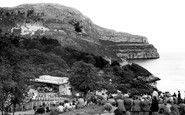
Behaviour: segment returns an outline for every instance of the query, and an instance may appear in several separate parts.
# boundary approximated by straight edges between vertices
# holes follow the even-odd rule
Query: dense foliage
[[[20,104],[26,98],[24,98],[27,94],[27,90],[28,86],[30,83],[30,79],[32,79],[34,74],[31,73],[29,64],[29,60],[27,60],[27,55],[24,49],[21,49],[17,47],[20,45],[18,40],[12,36],[4,35],[6,36],[0,36],[0,80],[0,102],[1,108],[2,110],[6,110],[12,105],[16,106],[16,104]]]
[[[103,88],[103,84],[104,80],[102,76],[99,76],[97,77],[98,72],[97,74],[97,68],[96,68],[91,64],[86,63],[82,61],[81,61],[74,63],[74,65],[72,66],[72,70],[71,75],[69,79],[70,84],[72,85],[75,90],[83,92],[85,95],[89,92],[87,91],[94,91],[101,90]]]
[[[145,83],[141,80],[136,80],[137,76],[147,76],[152,74],[145,69],[136,64],[128,65],[120,67],[118,62],[115,61],[111,64],[100,56],[98,56],[73,49],[65,47],[61,47],[60,43],[55,39],[43,37],[39,38],[26,38],[10,35],[12,34],[6,34],[4,35],[0,34],[0,83],[0,95],[2,95],[0,99],[1,103],[5,103],[0,105],[2,109],[7,101],[17,104],[21,103],[23,101],[26,94],[30,79],[37,77],[40,75],[64,76],[71,77],[70,81],[80,80],[81,85],[76,82],[71,82],[71,85],[76,89],[85,93],[89,91],[97,90],[102,88],[111,89],[110,92],[114,92],[118,89],[124,92],[139,93],[148,93],[152,91],[152,87]],[[110,79],[112,80],[110,84]]]

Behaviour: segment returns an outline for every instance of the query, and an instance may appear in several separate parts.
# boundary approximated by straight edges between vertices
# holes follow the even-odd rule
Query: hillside
[[[114,86],[114,90],[118,89],[124,92],[129,91],[133,93],[138,92],[142,93],[152,91],[152,87],[149,84],[161,79],[152,75],[149,71],[142,67],[133,63],[122,66],[121,67],[117,61],[113,61],[111,64],[102,57],[89,53],[82,52],[71,48],[66,48],[62,47],[58,41],[54,39],[45,37],[39,38],[41,39],[35,38],[26,38],[14,36],[10,34],[0,34],[0,72],[0,76],[9,76],[13,79],[17,77],[12,76],[12,71],[15,71],[16,75],[25,76],[29,76],[32,78],[36,78],[42,75],[47,75],[64,77],[70,77],[71,73],[73,73],[72,68],[76,66],[76,62],[82,62],[91,66],[94,72],[95,77],[103,77],[103,82],[106,88],[110,81],[108,80],[112,79],[111,87]],[[110,89],[112,88],[107,88]]]
[[[10,79],[16,79],[16,75],[23,77],[29,76],[31,78],[39,77],[39,75],[64,76],[70,77],[71,73],[73,72],[71,68],[75,66],[76,62],[81,62],[91,66],[94,71],[95,77],[103,77],[103,81],[99,82],[104,84],[105,88],[114,90],[118,89],[123,92],[138,93],[149,93],[153,90],[153,86],[149,85],[151,83],[155,83],[159,78],[155,76],[144,68],[136,64],[127,62],[126,59],[137,59],[160,58],[157,50],[153,45],[148,43],[148,39],[145,37],[116,31],[103,28],[93,23],[91,20],[75,9],[57,4],[26,4],[15,7],[9,8],[0,8],[0,68],[2,68],[0,74],[3,76],[10,76]],[[113,82],[108,86],[110,78]],[[11,71],[15,72],[12,76]]]
[[[116,60],[135,59],[141,59],[160,58],[156,48],[151,44],[149,44],[147,37],[136,35],[132,35],[127,33],[121,32],[117,32],[113,30],[106,29],[95,24],[87,17],[85,16],[79,11],[73,8],[68,7],[57,4],[47,4],[43,3],[41,4],[26,4],[20,5],[16,7],[6,8],[0,8],[0,28],[3,33],[12,33],[16,36],[32,37],[36,37],[40,38],[44,36],[49,38],[56,39],[60,42],[61,46],[76,49],[80,51],[91,53],[101,56],[105,58]]]

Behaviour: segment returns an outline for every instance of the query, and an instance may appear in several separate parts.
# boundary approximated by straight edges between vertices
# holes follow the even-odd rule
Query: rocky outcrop
[[[126,44],[122,45],[118,45],[112,46],[110,47],[116,52],[117,56],[125,59],[154,59],[159,57],[159,53],[158,55],[157,50],[153,45],[149,44]]]
[[[9,8],[0,8],[0,27],[3,33],[10,32],[15,35],[22,36],[37,37],[48,36],[55,39],[59,40],[62,46],[67,47],[72,47],[72,48],[91,53],[105,57],[118,60],[131,59],[139,59],[160,58],[156,48],[152,45],[148,43],[148,39],[145,37],[121,32],[117,32],[113,30],[106,29],[94,24],[89,18],[85,16],[77,10],[73,8],[68,7],[57,4],[26,4],[15,7]]]

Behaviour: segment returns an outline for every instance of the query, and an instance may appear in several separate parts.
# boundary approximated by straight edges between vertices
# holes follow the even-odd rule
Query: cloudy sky
[[[89,18],[96,24],[106,28],[113,29],[117,31],[125,32],[133,34],[145,36],[149,39],[149,43],[153,43],[159,52],[178,52],[176,51],[184,52],[185,47],[184,43],[185,35],[185,6],[185,0],[51,0],[18,0],[14,1],[10,0],[4,0],[0,2],[0,7],[12,7],[20,4],[27,3],[50,3],[50,2],[68,6],[76,8]]]

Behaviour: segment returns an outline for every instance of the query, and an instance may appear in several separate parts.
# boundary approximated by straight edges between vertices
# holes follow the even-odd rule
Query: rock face
[[[1,32],[6,33],[10,32],[18,36],[40,37],[45,36],[55,39],[59,40],[62,46],[69,47],[83,51],[95,54],[96,55],[100,55],[109,59],[123,60],[128,59],[139,59],[160,58],[156,48],[151,44],[148,43],[148,39],[145,37],[121,32],[117,32],[113,30],[106,29],[94,24],[89,18],[85,16],[77,10],[73,8],[68,7],[57,4],[25,4],[16,7],[8,8],[0,8],[0,26]]]

